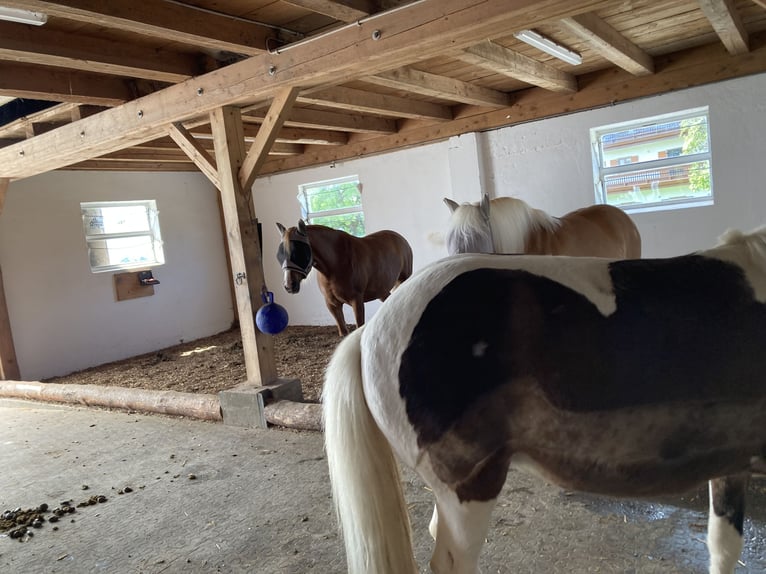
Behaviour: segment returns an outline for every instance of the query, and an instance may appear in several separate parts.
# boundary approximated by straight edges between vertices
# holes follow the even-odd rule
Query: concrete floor
[[[0,399],[0,510],[88,499],[90,495],[105,494],[108,502],[83,508],[59,522],[57,531],[48,522],[24,543],[0,535],[0,570],[3,574],[70,573],[230,573],[289,574],[343,572],[345,564],[331,509],[327,472],[320,433],[279,430],[252,430],[164,416],[132,414]],[[707,553],[705,547],[706,491],[660,502],[628,502],[563,492],[515,470],[510,474],[483,553],[483,573],[681,573],[706,571]],[[750,491],[745,550],[738,573],[766,572],[766,481],[756,481]],[[431,496],[411,473],[406,475],[417,557],[425,573],[432,546],[426,530],[432,506]],[[117,494],[128,485],[134,492]]]

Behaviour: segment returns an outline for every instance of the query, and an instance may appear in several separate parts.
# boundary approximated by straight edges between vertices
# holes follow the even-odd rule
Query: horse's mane
[[[483,238],[487,239],[488,244],[492,243],[489,231],[490,231],[486,224],[478,203],[463,203],[455,210],[450,218],[450,225],[446,237],[448,245],[453,242],[459,245],[465,245],[470,243],[472,238],[478,235]]]
[[[718,247],[724,247],[728,246],[744,248],[751,256],[757,258],[762,261],[766,261],[766,224],[748,233],[743,232],[735,229],[730,229],[723,233],[718,239]]]
[[[539,209],[533,208],[521,199],[509,197],[494,198],[490,203],[490,221],[496,253],[524,253],[529,235],[539,231],[554,232],[560,225],[560,220]]]

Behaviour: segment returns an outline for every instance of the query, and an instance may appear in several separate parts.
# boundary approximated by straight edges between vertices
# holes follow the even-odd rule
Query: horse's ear
[[[459,207],[458,203],[450,199],[445,197],[443,200],[444,202],[450,210],[451,213],[455,213],[453,212]]]
[[[480,206],[480,210],[485,220],[489,221],[490,213],[490,201],[488,193],[484,193],[481,202]]]
[[[276,223],[277,229],[278,229],[281,235],[282,235],[285,233],[286,229],[281,223],[277,222]]]
[[[305,222],[301,219],[299,219],[298,226],[298,232],[301,234],[305,235],[307,234],[307,230]]]

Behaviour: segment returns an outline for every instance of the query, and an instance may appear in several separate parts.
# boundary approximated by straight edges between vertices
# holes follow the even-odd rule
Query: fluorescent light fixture
[[[43,13],[0,6],[0,20],[2,20],[39,26],[45,24],[47,21],[47,15]]]
[[[580,65],[582,62],[582,58],[579,54],[568,49],[541,35],[531,30],[523,30],[513,34],[516,38],[549,54],[563,61],[573,65]]]

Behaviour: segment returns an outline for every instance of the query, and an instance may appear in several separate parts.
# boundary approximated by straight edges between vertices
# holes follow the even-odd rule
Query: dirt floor
[[[213,394],[232,387],[246,379],[244,360],[239,329],[235,328],[212,336],[123,360],[98,366],[64,376],[46,379],[50,383],[87,384]],[[278,377],[301,379],[305,401],[318,402],[321,391],[324,370],[334,349],[341,340],[337,333],[337,328],[333,326],[290,326],[274,338]]]

